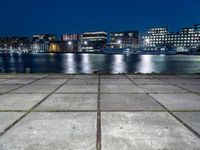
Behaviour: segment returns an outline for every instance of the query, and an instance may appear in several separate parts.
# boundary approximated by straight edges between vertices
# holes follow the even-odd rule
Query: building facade
[[[34,35],[32,36],[31,49],[32,52],[49,52],[50,47],[50,43],[54,41],[56,41],[56,36],[53,34],[37,34],[39,35]]]
[[[101,32],[87,32],[83,33],[81,42],[82,48],[82,52],[101,52],[105,47],[106,49],[107,37],[107,33],[103,31],[99,31]]]
[[[30,42],[29,38],[25,37],[4,37],[0,38],[0,49],[5,51],[9,50],[16,51],[28,51],[28,50],[30,46]]]
[[[168,28],[166,27],[153,28],[149,29],[146,35],[142,37],[143,41],[144,50],[155,50],[159,48],[159,47],[163,47],[176,48],[176,50],[181,52],[181,51],[185,52],[190,51],[188,50],[192,48],[196,48],[200,47],[200,25],[195,25],[192,27],[186,28],[182,28],[180,32],[169,32]]]
[[[111,32],[110,35],[110,48],[113,49],[131,48],[133,48],[137,46],[138,46],[139,42],[139,31],[123,31],[121,32]]]
[[[63,34],[61,38],[62,39],[61,50],[63,52],[81,52],[82,48],[81,50],[81,43],[82,35],[80,34]]]

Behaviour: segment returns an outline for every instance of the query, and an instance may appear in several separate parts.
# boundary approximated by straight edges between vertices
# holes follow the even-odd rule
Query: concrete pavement
[[[97,150],[200,150],[200,76],[196,75],[74,75],[52,74],[5,74],[0,76],[0,150]]]

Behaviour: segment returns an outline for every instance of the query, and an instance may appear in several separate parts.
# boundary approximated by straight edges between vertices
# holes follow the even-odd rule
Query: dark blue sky
[[[0,36],[11,35],[29,36],[36,33],[56,33],[54,34],[68,33],[98,30],[113,31],[138,29],[142,31],[149,27],[156,26],[168,25],[171,31],[175,31],[184,26],[190,26],[196,23],[200,23],[200,0],[1,0],[0,7]]]

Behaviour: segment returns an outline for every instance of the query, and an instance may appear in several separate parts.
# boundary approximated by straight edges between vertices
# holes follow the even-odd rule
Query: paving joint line
[[[187,124],[181,119],[179,118],[175,115],[174,115],[172,111],[171,111],[167,108],[161,103],[149,94],[147,95],[149,96],[162,107],[172,116],[179,122],[184,126],[190,131],[197,137],[200,138],[200,134],[195,130]]]
[[[96,150],[101,150],[101,91],[100,93],[101,89],[101,77],[102,76],[98,75],[98,92],[97,107],[97,126],[96,141]]]
[[[29,110],[19,118],[16,120],[1,132],[0,133],[0,137],[6,133],[8,131],[19,122],[24,118],[36,108],[49,97],[56,91],[70,80],[67,80],[66,82],[60,85],[54,90],[46,96],[40,101],[36,104]]]

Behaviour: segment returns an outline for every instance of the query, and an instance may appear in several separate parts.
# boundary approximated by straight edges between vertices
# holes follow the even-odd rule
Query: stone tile
[[[2,79],[6,79],[17,78],[21,75],[18,74],[0,74],[0,78]]]
[[[79,113],[81,112],[71,113],[67,112],[45,113],[33,112],[27,116],[7,132],[1,137],[0,142],[0,150],[25,150],[29,149],[42,150],[83,150],[96,150],[96,113]]]
[[[64,83],[68,80],[66,79],[43,79],[39,80],[33,83],[34,84],[48,84],[46,85],[51,84],[58,84],[59,85]]]
[[[97,79],[98,77],[98,75],[75,75],[74,78],[79,79]]]
[[[180,78],[185,78],[188,79],[186,78],[191,79],[200,79],[200,75],[176,75]]]
[[[101,79],[127,79],[125,75],[101,75],[101,77],[100,75]]]
[[[63,86],[56,91],[56,93],[94,93],[98,92],[97,85],[65,85]]]
[[[12,91],[12,93],[49,93],[53,92],[57,87],[58,89],[58,85],[36,85],[30,84],[32,85],[27,85],[23,87],[16,90]]]
[[[167,83],[157,79],[132,79],[133,83],[134,81],[136,85],[137,83],[138,85],[143,84],[167,84]]]
[[[186,79],[162,79],[162,81],[172,84],[177,84],[175,85],[180,84],[198,84],[198,82],[196,80]],[[199,84],[200,84],[200,80],[199,79]]]
[[[200,110],[200,96],[197,95],[192,93],[179,93],[177,94],[149,94],[153,97],[158,101],[161,103],[167,108],[171,110]]]
[[[104,110],[163,110],[163,109],[154,99],[149,96],[145,94],[102,94],[101,97],[101,109]]]
[[[32,108],[32,107],[48,95],[46,94],[5,94],[0,96],[0,110],[28,110]]]
[[[0,77],[0,82],[7,80],[5,79],[1,79]]]
[[[182,77],[175,75],[174,75],[151,75],[155,78],[162,79],[178,79]]]
[[[73,80],[69,80],[67,83],[67,84],[78,85],[83,84],[84,85],[97,84],[98,84],[98,79],[71,79]]]
[[[7,81],[0,82],[0,84],[28,84],[36,80],[34,79],[11,79],[9,80],[5,80]]]
[[[17,88],[23,86],[21,85],[0,85],[0,93],[4,93],[9,91],[12,90],[16,89]]]
[[[200,112],[175,112],[174,114],[188,125],[200,134]]]
[[[102,84],[118,84],[116,85],[121,84],[134,84],[128,79],[101,79],[100,82]]]
[[[192,92],[200,93],[200,85],[198,84],[188,84],[186,85],[182,84],[178,84],[178,86],[183,88]]]
[[[46,74],[25,74],[18,77],[20,79],[38,79],[43,78],[47,76]]]
[[[50,79],[70,79],[74,77],[74,75],[70,75],[58,74],[51,74],[53,75],[49,75],[45,78]]]
[[[171,85],[139,85],[139,87],[140,87],[146,91],[147,92],[151,92],[149,93],[153,92],[162,93],[166,93],[170,92],[168,93],[181,92],[188,92],[184,90],[175,86]]]
[[[126,75],[130,78],[137,79],[150,79],[155,78],[149,75]]]
[[[200,150],[200,139],[197,137],[180,123],[173,117],[169,114],[165,112],[124,112],[118,113],[120,112],[108,112],[110,113],[104,112],[106,113],[102,113],[102,125],[101,123],[102,131],[102,149],[105,150],[147,150],[189,150]]]
[[[134,85],[101,85],[101,92],[104,93],[145,93],[143,92],[145,91],[140,88]]]
[[[10,125],[23,115],[25,113],[19,112],[0,112],[0,134],[2,132]]]
[[[53,94],[48,98],[40,105],[38,106],[36,110],[46,110],[44,111],[53,110],[97,110],[97,94]]]

